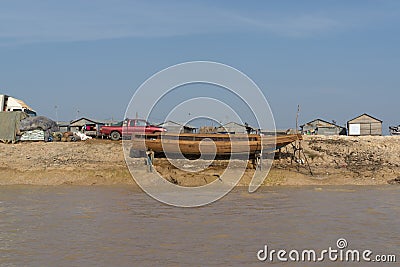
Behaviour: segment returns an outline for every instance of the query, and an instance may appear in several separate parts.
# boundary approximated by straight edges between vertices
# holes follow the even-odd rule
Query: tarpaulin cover
[[[43,130],[44,132],[44,139],[46,142],[50,140],[49,139],[53,132],[55,132],[59,130],[57,123],[50,119],[46,117],[42,116],[39,116],[35,117],[28,117],[21,121],[19,129],[22,131]]]
[[[16,135],[20,133],[19,131],[20,123],[21,120],[26,118],[27,116],[26,114],[20,111],[17,111],[13,112],[0,112],[0,141],[7,143],[16,141]]]
[[[58,127],[56,122],[43,116],[38,116],[36,117],[29,117],[22,120],[19,129],[22,131],[27,131],[39,129],[46,131],[46,130],[50,130],[51,132],[58,131]]]

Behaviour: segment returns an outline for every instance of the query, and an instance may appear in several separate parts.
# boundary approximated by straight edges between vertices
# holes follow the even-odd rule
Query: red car
[[[130,137],[134,133],[149,133],[164,132],[168,131],[165,128],[159,127],[149,124],[146,120],[140,119],[127,119],[119,125],[111,126],[105,126],[101,127],[100,131],[101,135],[109,137],[115,141],[120,140],[123,134]]]

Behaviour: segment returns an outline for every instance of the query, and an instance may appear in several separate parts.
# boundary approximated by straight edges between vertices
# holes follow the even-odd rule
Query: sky
[[[25,101],[40,114],[56,120],[70,120],[80,117],[99,119],[122,119],[130,99],[139,86],[154,74],[172,65],[190,61],[215,61],[234,67],[249,76],[260,88],[268,101],[279,129],[294,128],[297,106],[300,105],[299,124],[320,118],[343,125],[349,120],[363,113],[368,113],[384,121],[385,133],[388,126],[400,124],[400,119],[397,115],[400,99],[400,0],[362,1],[180,1],[6,1],[0,0],[0,93],[10,95]],[[166,97],[172,107],[178,98]],[[230,117],[222,116],[218,119],[224,123]]]

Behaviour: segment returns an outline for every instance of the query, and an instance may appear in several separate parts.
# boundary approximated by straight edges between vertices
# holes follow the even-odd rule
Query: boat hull
[[[138,135],[134,135],[132,139],[132,150],[145,151],[150,150],[156,153],[161,153],[171,155],[175,154],[192,155],[212,155],[219,156],[242,155],[254,155],[261,152],[271,152],[287,145],[297,140],[302,140],[301,135],[264,136],[256,135],[240,135],[218,134],[171,134],[157,133],[159,134]]]

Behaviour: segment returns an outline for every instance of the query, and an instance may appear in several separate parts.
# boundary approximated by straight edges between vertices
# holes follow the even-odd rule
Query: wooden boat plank
[[[178,153],[189,154],[200,154],[200,145],[202,154],[211,154],[224,155],[246,153],[254,154],[261,151],[261,145],[264,150],[273,150],[287,145],[297,140],[301,140],[303,136],[299,135],[267,136],[253,135],[241,134],[243,135],[215,134],[196,134],[186,133],[182,134],[160,133],[152,134],[137,136],[143,138],[133,138],[132,148],[139,150],[145,150],[150,149],[156,152]],[[194,140],[185,140],[192,138]],[[227,139],[226,141],[222,139]]]

